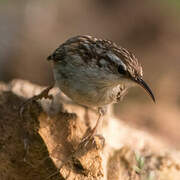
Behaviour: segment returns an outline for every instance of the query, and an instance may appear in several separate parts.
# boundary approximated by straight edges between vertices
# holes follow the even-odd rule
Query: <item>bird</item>
[[[97,108],[99,116],[94,127],[92,128],[90,134],[84,139],[90,138],[95,134],[103,116],[105,115],[110,104],[117,103],[127,94],[127,90],[131,87],[138,85],[142,87],[150,96],[155,103],[155,98],[151,90],[147,84],[143,79],[143,72],[142,67],[135,55],[131,52],[111,41],[94,37],[89,35],[79,35],[70,38],[60,45],[46,60],[51,61],[56,86],[66,95],[76,103],[84,106],[89,108]]]

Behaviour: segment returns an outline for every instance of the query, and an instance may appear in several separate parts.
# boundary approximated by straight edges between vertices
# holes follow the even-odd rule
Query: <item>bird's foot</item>
[[[19,113],[20,118],[23,119],[23,114],[25,110],[25,108],[29,107],[27,106],[30,105],[35,101],[39,100],[43,98],[48,99],[53,99],[53,96],[48,94],[51,89],[52,89],[54,85],[53,85],[51,86],[50,86],[44,90],[38,95],[36,95],[31,98],[27,100],[20,106]]]
[[[36,95],[31,98],[27,100],[22,104],[21,105],[19,109],[19,116],[21,119],[23,124],[24,123],[26,122],[24,115],[26,110],[30,111],[29,110],[30,106],[35,102],[38,100],[43,99],[41,98],[49,99],[53,99],[53,96],[48,94],[49,92],[53,87],[53,86],[54,85],[50,86],[44,90],[38,95]],[[29,149],[30,139],[29,141],[29,136],[26,130],[24,128],[21,133],[22,133],[24,148],[24,152],[25,150],[24,154],[23,161],[26,162],[26,157],[28,153]]]
[[[85,147],[89,145],[90,144],[95,144],[96,138],[97,138],[102,141],[103,148],[105,144],[105,140],[103,136],[99,134],[94,134],[96,133],[95,129],[92,129],[92,130],[88,132],[88,134],[84,137],[82,139],[80,143],[80,146],[84,146]]]
[[[95,136],[96,130],[94,127],[93,129],[89,130],[88,131],[84,137],[82,138],[81,143],[84,144],[85,143],[86,145],[89,141],[90,142],[91,139],[93,139],[94,134]]]

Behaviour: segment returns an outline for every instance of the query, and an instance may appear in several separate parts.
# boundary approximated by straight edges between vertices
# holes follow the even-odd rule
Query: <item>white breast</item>
[[[119,90],[118,85],[119,84],[114,84],[114,82],[119,83],[119,76],[115,74],[107,72],[102,68],[99,67],[94,64],[93,63],[93,59],[90,66],[88,65],[81,64],[82,62],[76,58],[75,64],[73,59],[66,59],[62,62],[55,64],[53,70],[56,83],[59,88],[69,97],[74,101],[79,104],[81,104],[87,106],[99,107],[102,106],[112,103],[116,101],[116,96]]]
[[[62,90],[64,94],[65,94],[69,97],[75,102],[79,104],[84,105],[90,107],[99,107],[103,106],[116,102],[116,96],[119,91],[119,87],[104,87],[98,84],[94,83],[94,80],[88,80],[85,78],[77,79],[76,77],[72,78],[67,78],[63,75],[59,73],[55,73],[55,77],[57,86]]]

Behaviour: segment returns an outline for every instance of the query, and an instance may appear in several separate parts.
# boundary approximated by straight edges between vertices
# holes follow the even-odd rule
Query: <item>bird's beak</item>
[[[156,103],[155,98],[151,90],[147,84],[143,79],[139,78],[134,81],[139,84],[142,88],[146,90],[146,91],[150,96],[152,99],[155,104],[155,101]]]

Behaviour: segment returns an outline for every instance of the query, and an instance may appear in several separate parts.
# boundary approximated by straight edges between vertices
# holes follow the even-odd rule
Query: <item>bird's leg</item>
[[[26,111],[30,105],[35,101],[39,100],[43,98],[48,99],[46,98],[53,99],[52,95],[50,95],[48,94],[50,90],[55,86],[53,85],[51,86],[50,86],[41,92],[40,94],[36,95],[29,99],[24,102],[20,107],[19,112],[19,116],[22,120],[22,122],[26,122],[24,118],[25,109]],[[28,152],[29,146],[30,143],[29,142],[28,132],[27,134],[26,130],[23,129],[22,132],[23,130],[22,134],[24,143],[25,154],[24,152],[24,161],[26,161],[26,156]]]
[[[85,136],[82,140],[82,142],[86,142],[92,138],[96,133],[99,126],[102,122],[103,116],[106,114],[107,108],[106,106],[102,107],[99,107],[98,110],[99,115],[95,125],[93,129],[89,132],[88,132],[87,136]]]
[[[99,116],[96,122],[95,126],[92,130],[92,135],[96,134],[97,131],[99,126],[101,126],[102,129],[102,122],[103,118],[107,111],[107,107],[106,106],[104,107],[99,107],[98,110]]]
[[[48,95],[49,91],[55,86],[53,85],[50,86],[41,92],[40,94],[36,95],[29,99],[24,102],[20,107],[19,111],[19,115],[23,120],[23,114],[26,106],[27,107],[30,103],[31,105],[33,101],[35,101],[39,100],[43,98],[47,99],[50,98],[48,99],[53,99],[52,95]]]

